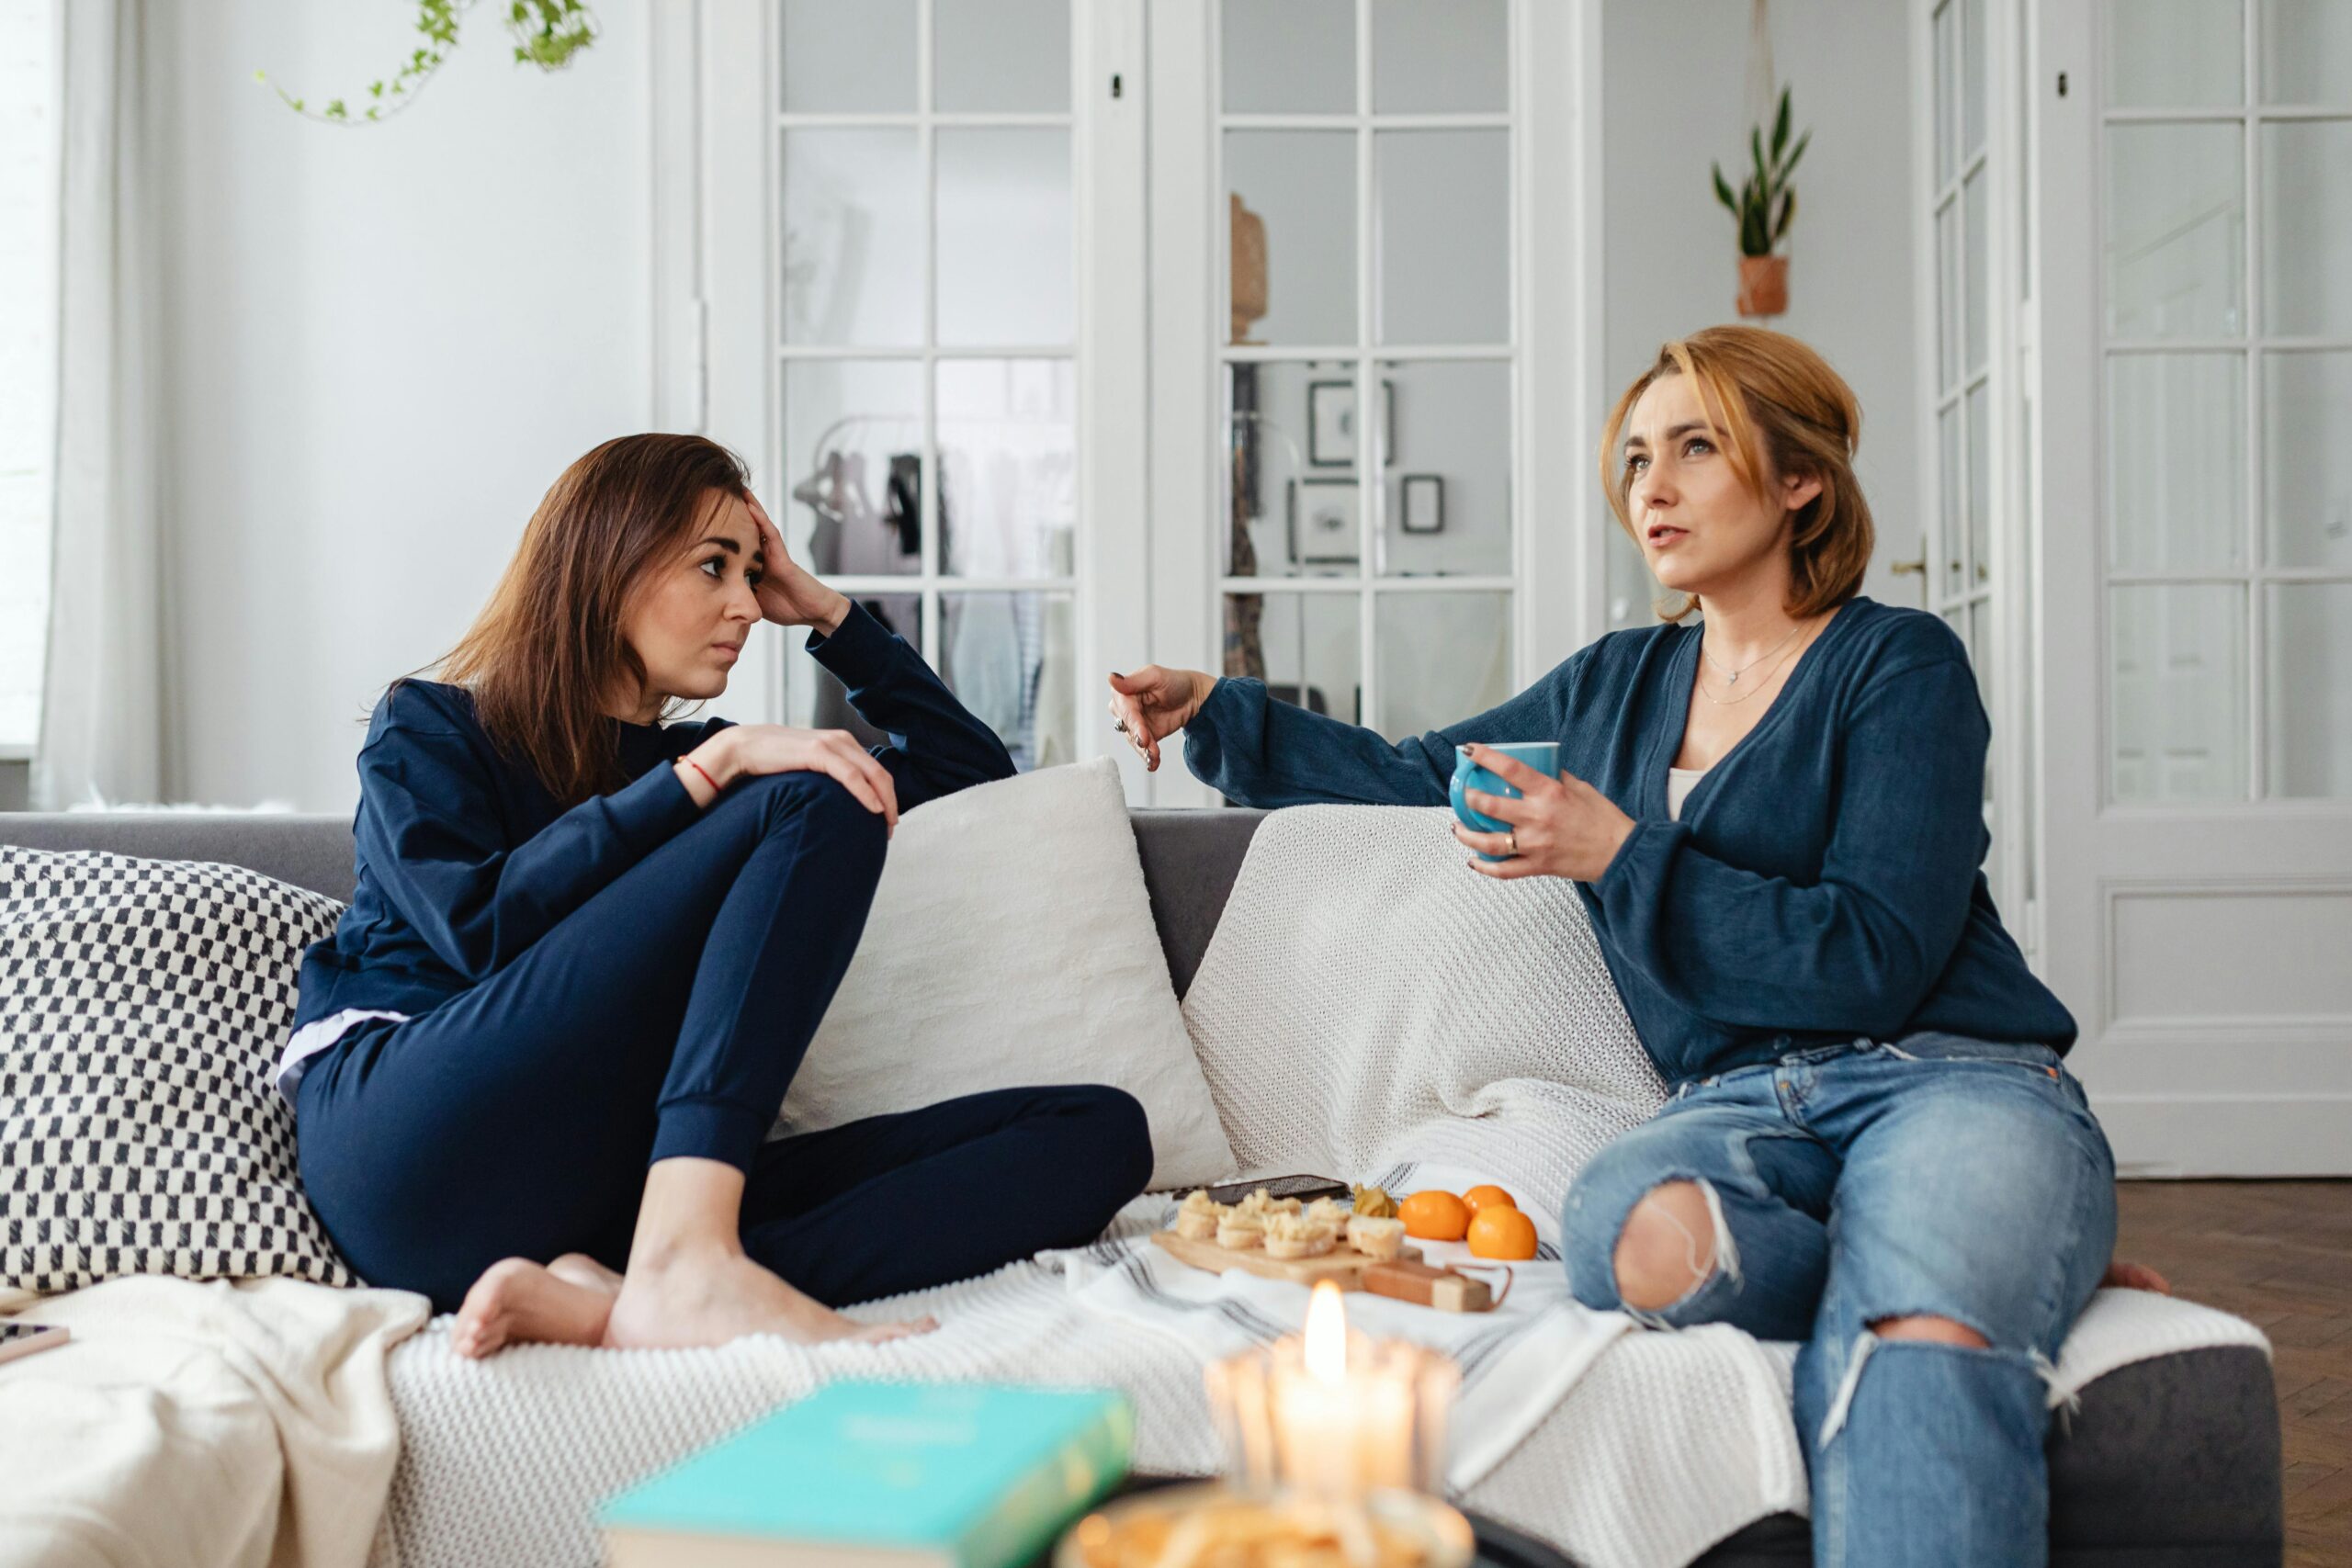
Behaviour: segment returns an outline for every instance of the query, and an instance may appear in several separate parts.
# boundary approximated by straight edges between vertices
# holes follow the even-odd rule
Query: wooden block
[[[1362,1287],[1369,1292],[1450,1312],[1487,1312],[1496,1305],[1489,1286],[1482,1280],[1421,1262],[1401,1260],[1374,1264],[1363,1273]]]
[[[1374,1261],[1340,1240],[1331,1252],[1307,1259],[1277,1259],[1256,1248],[1237,1250],[1221,1247],[1214,1242],[1190,1239],[1170,1230],[1153,1233],[1151,1240],[1182,1262],[1215,1273],[1236,1268],[1260,1277],[1313,1285],[1328,1278],[1343,1291],[1360,1289],[1362,1273],[1368,1268],[1376,1267]],[[1422,1256],[1419,1249],[1407,1247],[1399,1257],[1417,1259]]]

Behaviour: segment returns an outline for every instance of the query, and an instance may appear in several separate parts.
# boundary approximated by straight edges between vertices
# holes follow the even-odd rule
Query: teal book
[[[843,1382],[773,1414],[611,1500],[598,1515],[612,1568],[1014,1568],[1043,1552],[1063,1529],[1125,1476],[1135,1420],[1125,1397],[1114,1391]]]

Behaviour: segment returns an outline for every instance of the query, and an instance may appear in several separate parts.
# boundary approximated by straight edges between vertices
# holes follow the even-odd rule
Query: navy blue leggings
[[[1045,1247],[1088,1242],[1148,1181],[1153,1156],[1142,1108],[1124,1091],[1091,1086],[1001,1090],[763,1145],[778,1107],[858,942],[886,851],[883,823],[828,776],[795,772],[741,780],[691,825],[573,910],[504,969],[424,1016],[362,1022],[311,1063],[297,1091],[299,1162],[310,1198],[339,1248],[369,1283],[422,1292],[445,1312],[499,1258],[582,1252],[624,1269],[648,1163],[682,1155],[721,1160],[747,1172],[741,1226],[747,1253],[817,1300],[838,1306],[978,1275]]]

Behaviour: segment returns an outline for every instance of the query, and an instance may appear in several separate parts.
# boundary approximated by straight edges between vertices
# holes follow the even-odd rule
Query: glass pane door
[[[1991,464],[1996,408],[1991,228],[1997,166],[1992,154],[1986,95],[1990,71],[1986,0],[1943,0],[1932,7],[1927,36],[1930,51],[1932,149],[1927,196],[1934,263],[1935,343],[1930,378],[1936,435],[1931,450],[1937,502],[1926,542],[1927,603],[1967,646],[1995,730],[1984,784],[1987,829],[2001,833],[1996,782],[2003,774],[2003,748],[2013,741],[1999,686],[1996,553],[2008,506]],[[1988,865],[1997,898],[2010,902],[2004,872],[2011,858],[1996,853]]]
[[[1071,0],[779,0],[777,306],[780,449],[790,493],[777,519],[798,557],[921,650],[961,700],[997,731],[1023,770],[1077,760],[1078,452]],[[808,661],[794,660],[787,672],[786,721],[866,732],[836,682]]]
[[[1216,12],[1216,214],[1227,240],[1220,380],[1226,458],[1217,576],[1224,674],[1265,679],[1276,696],[1402,738],[1477,713],[1512,690],[1518,497],[1514,172],[1521,140],[1510,88],[1514,16],[1508,0],[1222,0]]]
[[[2141,8],[2111,2],[2105,8],[2106,70],[2101,150],[2104,186],[2105,525],[2102,532],[2109,682],[2107,798],[2128,807],[2352,795],[2352,648],[2340,610],[2352,595],[2352,469],[2334,435],[2352,414],[2352,288],[2338,254],[2352,185],[2352,7],[2179,0],[2166,12],[2176,25],[2150,26]]]

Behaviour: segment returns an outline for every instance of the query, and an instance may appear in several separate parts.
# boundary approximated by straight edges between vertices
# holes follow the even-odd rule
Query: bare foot
[[[527,1258],[513,1258],[495,1264],[469,1290],[452,1329],[452,1348],[462,1356],[479,1359],[492,1354],[508,1344],[532,1342],[594,1346],[601,1343],[616,1299],[613,1293],[578,1284]]]
[[[624,1277],[586,1254],[574,1252],[560,1256],[548,1265],[548,1272],[565,1281],[611,1296],[617,1296],[624,1282]]]
[[[750,1334],[774,1334],[803,1344],[845,1339],[875,1344],[933,1330],[937,1323],[928,1316],[911,1322],[864,1325],[821,1305],[740,1252],[704,1249],[634,1258],[605,1325],[602,1344],[616,1348],[716,1346]]]

